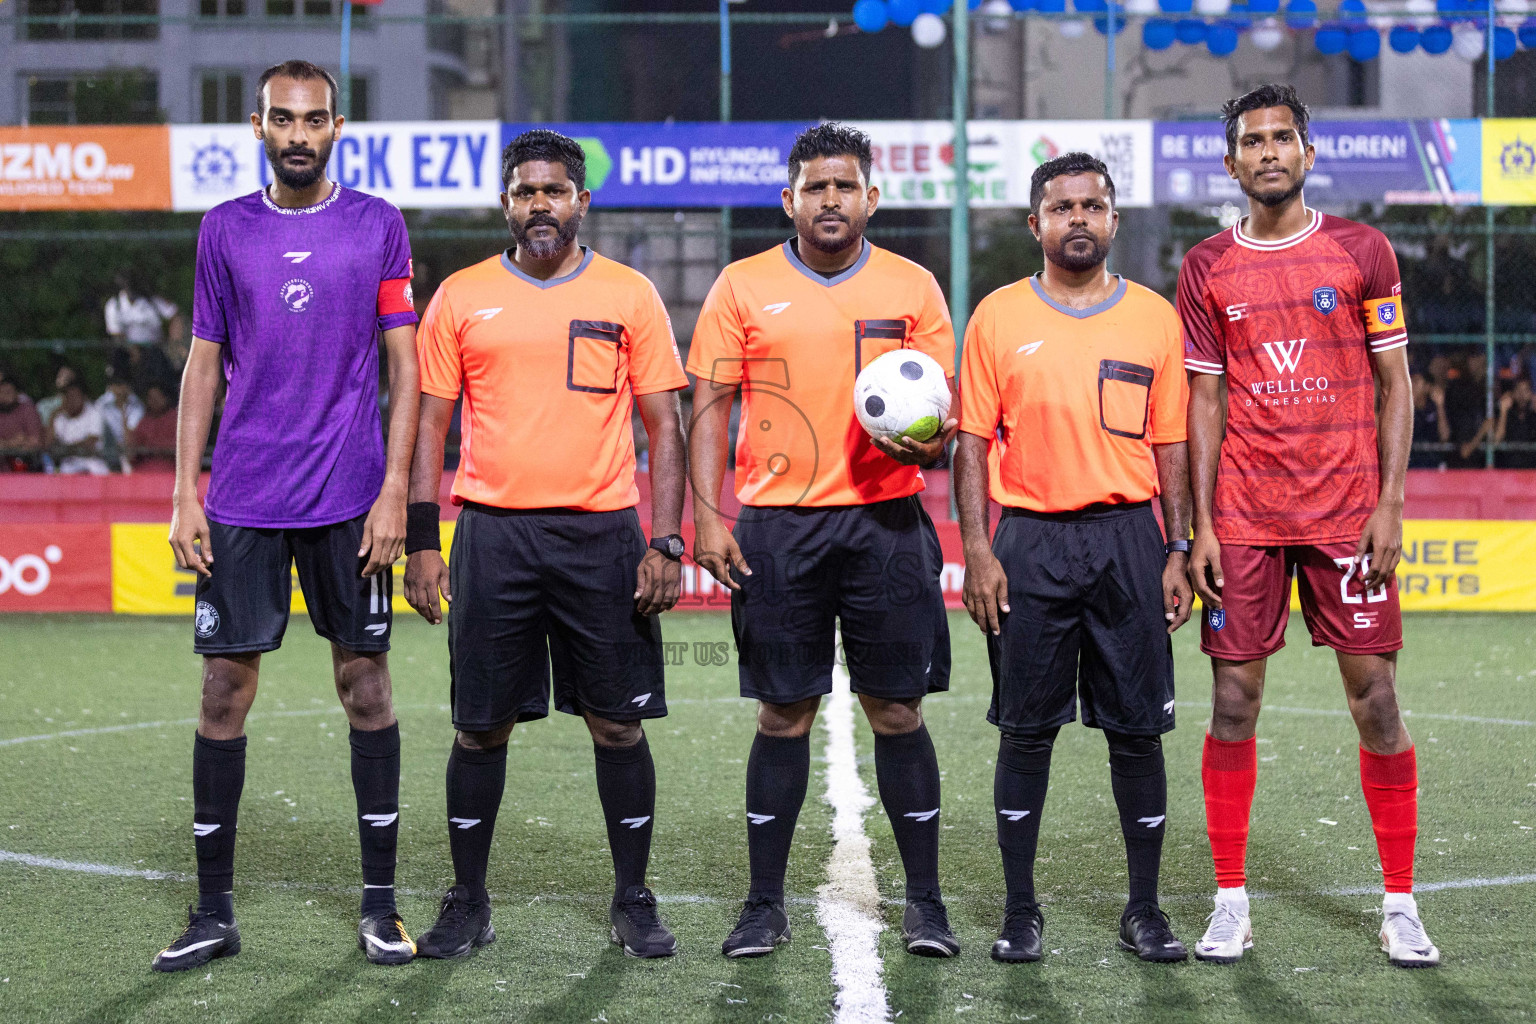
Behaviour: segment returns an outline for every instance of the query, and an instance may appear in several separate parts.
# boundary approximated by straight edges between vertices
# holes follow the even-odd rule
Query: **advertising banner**
[[[196,573],[178,568],[168,541],[169,523],[118,523],[111,526],[111,570],[108,606],[98,609],[133,614],[177,614],[191,616],[196,608]],[[404,599],[403,574],[406,560],[402,557],[393,567],[393,610],[397,613],[415,613]],[[291,572],[292,602],[292,614],[308,614],[296,572]],[[441,526],[442,548],[446,556],[451,544],[454,522],[443,522]]]
[[[167,126],[46,126],[42,127],[0,127],[0,210],[165,210],[171,205],[167,158]]]
[[[612,207],[643,207],[778,206],[786,178],[787,158],[796,134],[808,125],[800,122],[674,123],[615,123],[503,124],[502,146],[529,128],[546,127],[570,136],[582,145],[586,158],[586,186],[593,191],[593,205]]]
[[[1085,151],[1105,161],[1114,179],[1120,206],[1145,207],[1153,204],[1152,122],[1126,120],[1122,121],[970,121],[968,128],[970,203],[976,207],[1028,207],[1030,177],[1039,164],[1069,151]],[[894,208],[948,208],[954,203],[953,127],[950,121],[892,121],[888,122],[861,122],[856,126],[870,134],[874,145],[873,183],[881,187],[881,205]]]
[[[169,524],[112,524],[110,560],[105,526],[38,524],[0,527],[0,610],[87,611],[192,615],[196,603],[194,574],[177,569],[166,539]],[[1406,611],[1536,611],[1536,522],[1512,520],[1407,520],[1404,524],[1404,551],[1397,573],[1402,608]],[[958,524],[940,519],[935,523],[945,559],[939,579],[948,608],[963,609],[964,562]],[[707,571],[685,559],[679,610],[730,610],[729,594]],[[403,596],[404,558],[395,567],[393,610],[402,614],[412,612]],[[441,523],[444,556],[450,553],[454,523]],[[296,575],[293,581],[293,613],[306,612]],[[692,523],[685,523],[682,531],[691,552]]]
[[[1483,194],[1489,205],[1536,205],[1536,118],[1517,119],[1501,118],[1482,121],[1482,140]]]
[[[444,121],[440,122],[354,122],[345,125],[331,155],[327,174],[344,186],[381,197],[404,209],[496,207],[499,182],[501,124],[490,121]],[[272,182],[271,169],[262,145],[249,124],[228,125],[177,125],[170,129],[170,173],[172,206],[177,210],[205,210],[227,200],[256,191]]]
[[[1316,203],[1372,202],[1457,205],[1480,203],[1483,162],[1480,122],[1474,119],[1315,121],[1310,124],[1310,139],[1316,150],[1316,162],[1307,179],[1307,196]],[[1156,201],[1170,203],[1245,202],[1240,189],[1223,168],[1226,144],[1222,123],[1216,122],[1158,123],[1154,129]]]
[[[111,563],[109,530],[105,524],[38,523],[34,524],[0,524],[0,612],[111,612]]]

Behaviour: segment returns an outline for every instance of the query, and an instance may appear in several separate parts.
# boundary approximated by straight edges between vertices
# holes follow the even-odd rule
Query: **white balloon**
[[[1230,9],[1232,0],[1196,0],[1195,8],[1198,13],[1203,15],[1214,16],[1225,15]]]
[[[1484,52],[1486,41],[1484,33],[1473,26],[1467,25],[1462,25],[1453,30],[1453,39],[1452,48],[1456,55],[1469,62],[1473,62],[1479,59]]]
[[[1285,29],[1276,18],[1267,18],[1253,26],[1250,35],[1251,41],[1255,47],[1261,51],[1268,52],[1277,49],[1284,41],[1286,37]]]
[[[985,0],[980,9],[981,21],[981,27],[984,32],[998,34],[1008,30],[1013,20],[1013,8],[1009,0]]]
[[[1059,24],[1059,31],[1061,36],[1068,39],[1077,39],[1083,37],[1087,30],[1087,22],[1080,19],[1063,20]]]
[[[1428,27],[1438,22],[1436,0],[1406,0],[1404,7],[1405,13],[1414,16],[1408,19],[1410,23],[1421,29]]]
[[[1515,14],[1520,14],[1529,12],[1532,8],[1531,0],[1496,0],[1496,10],[1500,12]]]
[[[939,16],[930,12],[926,12],[918,15],[911,25],[912,38],[917,45],[924,48],[935,48],[943,43],[947,34],[945,23]]]
[[[1123,5],[1126,13],[1133,15],[1153,15],[1159,13],[1160,7],[1158,0],[1127,0]]]

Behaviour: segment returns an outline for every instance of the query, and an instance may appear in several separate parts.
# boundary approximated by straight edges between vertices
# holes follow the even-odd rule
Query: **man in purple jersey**
[[[349,723],[364,886],[358,943],[372,963],[406,963],[416,951],[396,910],[393,885],[398,828],[399,742],[388,669],[393,564],[404,547],[408,472],[416,429],[419,390],[409,245],[401,213],[389,203],[333,184],[326,175],[327,160],[344,121],[335,114],[336,82],[325,69],[291,60],[262,74],[252,124],[274,170],[273,186],[215,207],[203,218],[198,244],[191,353],[183,377],[171,543],[179,566],[198,573],[194,650],[204,656],[202,702],[193,755],[194,821],[200,895],[183,934],[153,960],[159,972],[193,968],[241,949],[231,895],[237,811],[245,774],[244,721],[256,695],[260,656],[279,647],[287,622],[295,562],[312,624],[331,643],[335,684]],[[205,506],[198,502],[197,485],[220,372],[228,385]],[[382,331],[391,377],[387,454],[377,404],[377,333]]]

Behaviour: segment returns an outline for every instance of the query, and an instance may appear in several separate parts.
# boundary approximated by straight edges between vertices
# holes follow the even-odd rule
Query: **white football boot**
[[[1380,933],[1381,947],[1393,965],[1404,968],[1421,968],[1438,966],[1440,959],[1439,950],[1428,937],[1418,915],[1416,902],[1410,893],[1389,893],[1384,895],[1383,908],[1384,918]]]
[[[1219,891],[1215,901],[1213,913],[1209,916],[1210,924],[1194,950],[1195,957],[1203,961],[1222,964],[1236,963],[1246,950],[1252,947],[1253,940],[1246,892],[1238,888],[1234,894],[1227,895],[1231,890]]]

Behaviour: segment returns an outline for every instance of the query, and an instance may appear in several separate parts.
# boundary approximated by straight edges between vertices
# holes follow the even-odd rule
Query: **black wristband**
[[[440,522],[441,508],[437,502],[412,502],[407,505],[406,535],[404,549],[406,556],[421,550],[441,550]]]
[[[1189,553],[1193,543],[1188,539],[1177,539],[1168,541],[1165,545],[1165,556],[1177,552]]]

